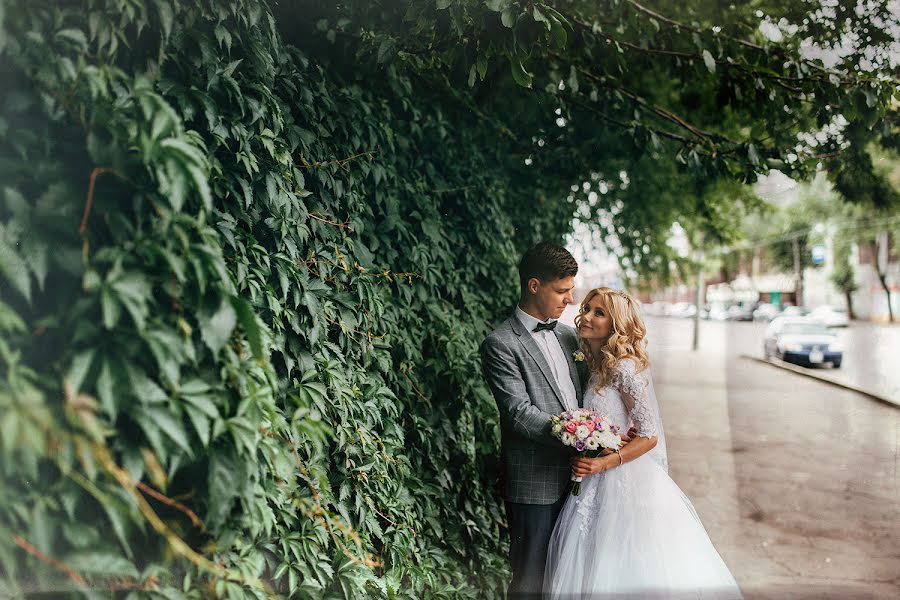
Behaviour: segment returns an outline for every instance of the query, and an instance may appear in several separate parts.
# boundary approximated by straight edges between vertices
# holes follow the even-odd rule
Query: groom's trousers
[[[510,537],[510,560],[512,576],[507,596],[509,600],[540,600],[543,589],[543,582],[550,538],[556,521],[568,495],[566,492],[555,504],[545,505],[525,504],[506,502],[506,511]]]

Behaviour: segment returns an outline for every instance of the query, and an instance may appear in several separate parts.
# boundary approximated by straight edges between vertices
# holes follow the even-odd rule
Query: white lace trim
[[[582,494],[576,498],[576,511],[580,518],[580,536],[586,535],[589,527],[593,521],[593,514],[597,489],[597,484],[586,485],[584,481],[582,484]]]
[[[628,406],[630,404],[629,415],[637,430],[638,435],[642,437],[653,437],[658,436],[658,428],[653,410],[650,405],[647,380],[642,373],[637,373],[634,362],[630,360],[623,360],[615,371],[612,383],[619,391]]]

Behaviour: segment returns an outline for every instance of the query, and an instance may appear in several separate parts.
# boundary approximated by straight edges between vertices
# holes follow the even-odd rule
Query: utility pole
[[[703,264],[704,258],[704,246],[702,236],[697,253],[697,281],[695,305],[695,313],[693,317],[693,333],[692,350],[697,352],[699,345],[700,313],[704,304],[705,290],[705,285]]]
[[[796,306],[803,306],[803,278],[801,262],[800,245],[800,235],[795,235],[792,242],[793,250],[793,258],[794,274],[795,288]]]

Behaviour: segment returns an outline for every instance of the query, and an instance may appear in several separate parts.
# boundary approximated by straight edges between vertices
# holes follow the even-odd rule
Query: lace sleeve
[[[655,413],[650,403],[646,376],[646,371],[638,373],[634,363],[629,360],[624,360],[616,372],[614,383],[627,407],[629,412],[629,416],[637,430],[637,434],[642,437],[657,437],[659,432]]]

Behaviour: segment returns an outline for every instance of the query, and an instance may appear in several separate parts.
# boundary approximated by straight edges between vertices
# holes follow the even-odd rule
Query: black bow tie
[[[543,330],[553,331],[557,325],[558,321],[551,321],[553,322],[545,323],[539,322],[533,330],[533,332],[539,332]]]

